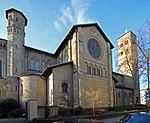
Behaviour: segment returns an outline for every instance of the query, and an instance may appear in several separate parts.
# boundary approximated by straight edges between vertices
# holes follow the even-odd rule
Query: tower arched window
[[[0,58],[0,79],[2,76],[2,60]]]

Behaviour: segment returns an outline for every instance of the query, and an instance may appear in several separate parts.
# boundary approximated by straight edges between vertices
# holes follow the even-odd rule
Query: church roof
[[[112,72],[112,74],[120,75],[121,76],[125,76],[123,74],[115,72]]]
[[[49,76],[52,71],[53,68],[59,67],[65,65],[74,63],[71,61],[70,62],[66,62],[61,64],[56,64],[46,67],[44,71],[43,71],[41,75],[43,76],[47,76],[45,77]]]
[[[74,25],[69,32],[65,38],[59,46],[56,51],[55,54],[59,54],[60,49],[65,46],[66,42],[67,44],[68,39],[72,38],[72,36],[75,31],[78,27],[86,27],[95,26],[101,34],[107,43],[108,41],[111,47],[112,50],[114,47],[110,41],[104,33],[97,23],[90,23],[88,24],[82,24]]]
[[[15,12],[19,13],[24,17],[25,21],[25,26],[27,26],[27,21],[28,21],[24,14],[20,11],[17,10],[13,8],[6,10],[6,17],[8,20],[8,13],[13,11],[17,11]]]
[[[112,77],[113,80],[116,84],[118,81],[113,75]]]
[[[30,50],[42,53],[48,54],[54,56],[54,54],[41,50],[30,47],[26,46],[23,46],[28,50]]]
[[[133,88],[131,88],[123,86],[116,85],[115,88],[122,89],[133,90]]]

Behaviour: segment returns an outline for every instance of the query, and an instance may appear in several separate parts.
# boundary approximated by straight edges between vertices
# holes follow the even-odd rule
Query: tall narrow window
[[[30,65],[31,70],[34,70],[34,59],[31,59],[31,65],[30,63],[31,67]]]
[[[96,75],[96,68],[95,67],[91,68],[93,69],[93,73],[92,71],[93,75]]]
[[[106,68],[103,68],[104,73],[103,71],[103,77],[107,77],[107,73]]]
[[[67,62],[68,60],[68,50],[65,50],[64,55],[64,62]]]
[[[17,17],[16,20],[17,24],[19,20]]]
[[[35,70],[39,70],[39,61],[37,59],[35,62]]]
[[[91,71],[92,67],[90,66],[88,66],[88,73],[91,74],[92,74],[92,69]]]
[[[2,76],[2,60],[0,60],[0,79]]]
[[[100,76],[100,70],[101,69],[97,68],[97,76]]]
[[[99,67],[100,71],[100,76],[102,76],[102,69],[103,68]]]

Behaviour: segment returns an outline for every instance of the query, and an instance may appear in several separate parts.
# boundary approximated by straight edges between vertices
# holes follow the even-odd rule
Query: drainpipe
[[[18,99],[18,108],[20,108],[20,77],[17,77],[18,90],[18,97],[17,95]]]
[[[78,64],[79,60],[78,55],[79,48],[78,50],[78,34],[77,36],[78,31],[79,30],[75,29],[76,37],[76,65],[77,69],[76,67],[77,71],[77,78],[78,88],[78,92],[79,96],[78,97],[78,102],[80,106],[81,104],[80,97],[81,93],[80,90],[81,92],[80,87],[79,74],[78,66],[79,62]]]

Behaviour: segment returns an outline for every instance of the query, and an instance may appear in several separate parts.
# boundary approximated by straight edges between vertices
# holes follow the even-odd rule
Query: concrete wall
[[[116,102],[115,106],[129,106],[130,105],[131,107],[132,103],[132,98],[133,94],[132,90],[119,88],[116,88],[115,91],[116,96],[115,94],[116,98]]]
[[[49,53],[44,52],[30,48],[27,48],[26,46],[26,61],[25,59],[26,63],[25,62],[26,66],[25,70],[26,68],[25,72],[26,71],[25,73],[30,74],[38,74],[42,73],[43,70],[48,66],[53,65],[51,64],[56,64],[56,58],[52,55]],[[34,68],[31,67],[32,61],[33,59],[34,63]]]
[[[28,76],[29,75],[20,77],[20,83],[21,87],[20,94],[21,97],[20,98],[22,106],[25,107],[25,105],[26,101],[31,100],[37,100],[37,105],[40,106],[45,106],[46,104],[46,81],[38,75],[32,75]]]
[[[6,76],[6,72],[7,62],[7,40],[1,39],[0,40],[0,59],[2,63],[2,67],[1,70],[2,68],[1,73],[2,75],[0,76],[5,77]]]
[[[112,72],[112,64],[110,44],[105,41],[105,40],[97,29],[97,28],[93,26],[94,27],[90,27],[80,28],[78,30],[78,55],[78,63],[79,81],[79,89],[80,105],[83,107],[92,107],[92,103],[94,102],[96,107],[109,107],[113,106],[113,91]],[[93,58],[89,53],[87,43],[90,38],[93,38],[97,40],[101,48],[101,57],[97,59]],[[89,75],[87,66],[90,66],[96,68],[96,74],[90,74]],[[102,73],[101,74],[99,77],[97,74],[97,68],[101,68]],[[96,96],[94,100],[94,95],[96,94],[97,95],[97,99],[96,100]],[[89,96],[93,97],[93,102],[92,100]],[[93,96],[91,95],[93,92]],[[89,92],[90,96],[88,94]]]
[[[73,104],[73,91],[72,93],[73,89],[73,87],[72,83],[73,85],[72,74],[73,74],[72,71],[72,65],[71,63],[69,64],[63,65],[52,69],[53,77],[49,82],[49,83],[53,83],[53,85],[52,85],[50,93],[53,93],[48,95],[53,96],[48,98],[53,98],[52,103],[53,101],[53,106],[61,106],[65,107],[67,105],[65,101],[64,101],[62,97],[69,96],[70,100],[69,102],[71,107]],[[62,83],[65,82],[69,85],[68,86],[67,93],[63,93],[62,90]]]
[[[18,101],[19,100],[18,96],[19,90],[18,92],[19,88],[18,87],[19,83],[17,82],[19,82],[19,78],[17,77],[9,77],[7,78],[1,78],[0,80],[0,84],[1,96],[0,94],[1,98],[1,99],[12,98]]]
[[[7,86],[7,79],[5,78],[1,78],[0,81],[0,99],[5,99],[7,96],[7,92],[8,92],[7,88],[6,84]]]

